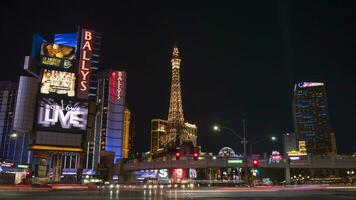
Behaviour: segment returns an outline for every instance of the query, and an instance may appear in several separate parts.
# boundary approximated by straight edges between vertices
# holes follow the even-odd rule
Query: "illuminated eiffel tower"
[[[180,65],[181,61],[177,44],[175,44],[173,48],[173,53],[171,61],[172,67],[172,71],[171,90],[169,108],[167,124],[166,133],[161,136],[160,141],[161,145],[166,148],[174,148],[179,147],[182,143],[187,142],[185,143],[190,143],[194,146],[196,146],[196,139],[197,137],[196,132],[196,128],[194,124],[185,123],[184,118],[183,110],[181,89],[180,82]],[[193,126],[194,133],[192,133],[192,126]]]

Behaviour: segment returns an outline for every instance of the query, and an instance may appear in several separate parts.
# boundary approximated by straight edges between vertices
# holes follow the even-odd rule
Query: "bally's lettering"
[[[117,99],[120,100],[121,96],[121,86],[122,76],[122,72],[119,71],[118,73],[118,77],[117,84],[118,82],[117,89]]]
[[[90,74],[90,67],[92,59],[92,52],[93,48],[92,43],[93,36],[92,32],[87,30],[83,30],[82,33],[82,39],[81,46],[82,44],[81,51],[81,55],[80,60],[81,58],[79,69],[79,89],[81,93],[81,98],[86,97],[88,91]]]

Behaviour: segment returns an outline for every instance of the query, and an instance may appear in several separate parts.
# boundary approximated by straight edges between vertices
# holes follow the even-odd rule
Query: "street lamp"
[[[274,142],[275,141],[277,141],[277,137],[273,136],[272,137],[268,137],[260,140],[258,140],[254,142],[250,143],[250,155],[254,154],[253,153],[253,145],[267,140],[270,140]]]
[[[246,148],[247,142],[246,138],[245,123],[245,119],[243,119],[243,137],[242,137],[238,134],[233,129],[223,126],[214,125],[213,128],[214,131],[221,132],[221,129],[225,129],[229,131],[231,133],[238,137],[243,145],[243,156],[244,162],[245,174],[245,178],[246,182],[248,178],[247,167],[247,155]]]
[[[214,131],[219,131],[220,133],[220,127],[216,125],[214,125],[213,128]]]
[[[247,152],[246,151],[246,146],[247,142],[245,134],[245,130],[244,133],[243,137],[242,137],[232,129],[228,127],[215,125],[214,124],[213,129],[214,131],[221,132],[222,129],[228,130],[229,132],[233,134],[240,139],[242,144],[244,145],[243,156],[245,157]]]

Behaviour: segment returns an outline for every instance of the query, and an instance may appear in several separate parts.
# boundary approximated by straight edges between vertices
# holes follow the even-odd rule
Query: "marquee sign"
[[[125,100],[126,81],[126,72],[122,71],[114,71],[113,73],[112,71],[111,84],[110,82],[111,92],[112,96],[114,96],[116,97],[112,100],[116,101]]]
[[[88,103],[75,100],[69,100],[48,98],[42,97],[39,101],[38,106],[38,110],[37,125],[38,129],[46,130],[63,131],[86,131],[87,125],[88,107]]]
[[[89,85],[90,75],[90,70],[92,61],[93,53],[93,44],[94,32],[86,29],[82,29],[81,37],[80,50],[79,71],[78,69],[79,79],[79,86],[77,90],[79,99],[80,98],[87,98],[88,96]]]

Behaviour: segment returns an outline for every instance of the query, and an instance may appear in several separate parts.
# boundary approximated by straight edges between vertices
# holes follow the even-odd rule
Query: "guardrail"
[[[181,168],[230,168],[228,167],[241,168],[245,166],[242,158],[230,157],[222,157],[213,159],[212,157],[203,157],[203,159],[195,160],[189,157],[178,160],[157,161],[145,162],[127,163],[123,165],[123,171],[133,171],[145,169],[158,169]],[[326,168],[333,169],[337,168],[342,169],[356,169],[356,159],[329,159],[331,158],[323,159],[320,158],[316,159],[312,159],[308,158],[310,159],[292,161],[291,160],[289,164],[287,161],[282,161],[278,163],[270,163],[266,160],[259,160],[259,168],[286,168],[288,167],[293,168]],[[252,167],[251,161],[247,161],[246,163],[248,167]],[[239,162],[231,162],[231,160],[239,160]]]

